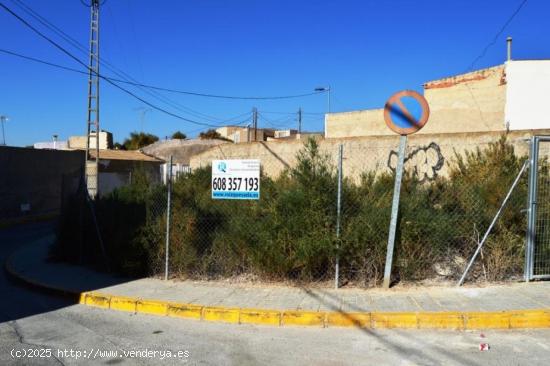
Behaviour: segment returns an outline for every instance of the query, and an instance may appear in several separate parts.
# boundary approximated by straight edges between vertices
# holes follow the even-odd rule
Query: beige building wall
[[[105,131],[100,131],[99,138],[99,149],[113,149],[113,140],[112,133]],[[71,136],[68,140],[68,149],[86,149],[86,144],[87,136]],[[96,145],[96,140],[95,133],[90,136],[90,147],[95,149]]]
[[[230,140],[236,143],[245,143],[250,141],[254,141],[255,137],[257,141],[265,141],[270,137],[274,137],[274,130],[268,129],[263,129],[257,128],[256,134],[253,128],[242,127],[238,126],[225,126],[217,129],[216,130],[221,136]]]
[[[463,133],[468,132],[499,131],[506,131],[505,117],[506,91],[505,69],[504,65],[494,67],[452,77],[424,83],[424,95],[430,107],[430,117],[425,127],[417,134]],[[366,110],[327,114],[325,124],[326,138],[337,138],[359,136],[387,136],[395,134],[384,124],[383,109]]]
[[[491,68],[440,80],[429,82],[424,85],[424,95],[430,107],[430,117],[426,126],[417,133],[423,134],[442,133],[479,132],[486,131],[506,131],[505,116],[506,92],[505,69],[503,65]]]
[[[360,136],[381,136],[394,134],[386,127],[383,116],[383,109],[375,109],[371,110],[364,110],[336,113],[325,114],[325,138],[338,138]]]
[[[490,142],[498,141],[505,132],[475,132],[477,133],[443,134],[420,134],[410,136],[406,158],[405,169],[410,172],[416,172],[419,179],[429,180],[438,175],[446,175],[449,167],[455,159],[456,154],[462,154],[466,151],[473,151],[477,148],[486,148]],[[374,171],[378,174],[384,172],[391,172],[396,166],[399,136],[395,135],[356,137],[336,139],[318,139],[321,151],[329,155],[336,167],[338,147],[342,143],[344,151],[343,170],[345,176],[357,181],[363,173]],[[296,140],[278,141],[221,145],[191,157],[190,164],[192,169],[211,165],[212,160],[225,159],[260,159],[263,173],[275,178],[285,169],[295,166],[297,153],[304,147],[304,141]],[[534,131],[514,131],[507,134],[507,138],[515,146],[517,155],[528,155],[528,140]],[[539,134],[550,133],[550,130],[542,130]]]

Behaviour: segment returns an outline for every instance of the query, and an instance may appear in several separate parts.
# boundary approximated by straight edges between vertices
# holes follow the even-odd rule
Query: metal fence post
[[[170,232],[170,227],[171,205],[171,201],[172,179],[172,172],[173,158],[170,154],[169,164],[167,173],[168,177],[167,182],[167,194],[166,227],[166,237],[165,260],[165,280],[168,280],[169,264],[169,254]]]
[[[340,250],[339,241],[340,237],[341,215],[341,209],[342,183],[343,175],[342,171],[343,163],[343,144],[339,144],[338,165],[338,177],[337,200],[337,206],[336,229],[336,236],[337,240],[336,245],[335,273],[335,289],[339,289],[339,248]]]
[[[530,155],[529,159],[530,163],[528,194],[528,208],[527,231],[527,241],[525,251],[525,258],[524,279],[527,283],[531,278],[533,274],[533,257],[535,237],[536,208],[537,204],[537,182],[538,164],[539,142],[538,137],[534,136],[531,138]]]
[[[401,135],[400,140],[395,180],[392,205],[391,218],[388,239],[387,252],[384,275],[383,286],[385,288],[389,288],[390,286],[391,273],[396,232],[400,198],[400,192],[403,173],[405,152],[407,141],[407,135]]]

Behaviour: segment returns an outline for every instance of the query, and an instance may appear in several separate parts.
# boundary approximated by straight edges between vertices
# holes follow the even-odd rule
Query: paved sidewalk
[[[8,262],[10,269],[25,278],[49,287],[66,290],[70,292],[95,292],[112,295],[215,307],[234,308],[274,309],[281,311],[296,310],[319,312],[446,312],[455,311],[488,312],[513,310],[550,309],[550,282],[520,283],[479,288],[469,287],[464,288],[448,287],[397,289],[384,290],[380,289],[332,289],[230,284],[221,282],[169,281],[148,278],[133,280],[101,273],[82,267],[47,261],[48,250],[55,237],[51,235],[41,240],[25,246],[11,256]]]

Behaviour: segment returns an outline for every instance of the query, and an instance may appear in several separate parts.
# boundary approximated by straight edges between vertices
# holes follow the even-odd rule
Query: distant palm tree
[[[233,141],[229,139],[222,136],[214,129],[210,129],[208,130],[199,134],[199,138],[203,140],[211,139],[215,139],[227,141],[231,142]]]
[[[153,143],[159,140],[157,136],[150,134],[142,132],[131,132],[129,138],[125,139],[122,145],[123,149],[128,150],[136,150]]]
[[[171,137],[173,139],[178,139],[185,140],[187,138],[186,134],[183,133],[179,131],[174,132]]]

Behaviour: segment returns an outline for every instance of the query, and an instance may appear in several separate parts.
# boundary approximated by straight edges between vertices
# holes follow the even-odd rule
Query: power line
[[[33,57],[28,56],[18,53],[0,48],[0,52],[3,53],[20,58],[38,63],[68,71],[84,75],[88,75],[88,72],[65,66],[38,59]],[[103,79],[107,79],[111,81],[123,83],[130,83],[126,81],[106,76],[99,74]],[[222,120],[226,123],[234,119],[237,119],[241,117],[250,113],[251,112],[248,112],[232,118],[228,120]]]
[[[295,112],[291,112],[273,111],[262,111],[262,113],[273,114],[279,114],[294,115],[297,113]],[[315,115],[324,115],[327,113],[325,112],[302,112],[302,114]]]
[[[470,65],[464,72],[468,72],[472,71],[476,63],[484,57],[489,49],[491,47],[495,44],[504,31],[512,21],[519,13],[523,7],[527,2],[527,0],[523,0],[520,4],[503,25],[493,38],[492,41],[487,44],[480,54],[474,59]],[[483,113],[479,104],[473,92],[468,83],[464,83],[464,85],[468,91],[479,113],[480,118],[482,123],[488,128],[489,128],[488,124],[483,117]]]
[[[266,111],[261,111],[258,115],[272,127],[285,127],[292,123],[296,112]],[[53,63],[43,60],[0,48],[0,52],[9,55],[38,63],[68,71],[85,75],[88,75],[88,72],[65,66]],[[250,116],[250,112],[245,112],[245,113],[223,120],[224,125],[230,123],[235,125],[239,125],[249,121],[249,119],[235,123],[232,122],[245,116]],[[302,112],[304,120],[305,119],[318,121],[322,119],[323,112]],[[127,81],[107,76],[101,75],[102,78],[112,80],[110,81],[125,83],[132,83]],[[268,118],[263,113],[272,114],[283,115],[283,117],[274,119]],[[203,128],[191,132],[203,130]]]
[[[112,81],[94,72],[94,74],[120,90],[149,106],[159,111],[178,119],[194,124],[212,127],[221,127],[218,125],[213,125],[192,120],[171,112],[163,108],[157,106]],[[0,7],[1,7],[10,14],[49,43],[86,68],[88,69],[88,66],[66,49],[38,30],[8,7],[4,4],[0,2]]]
[[[42,64],[56,68],[84,75],[88,75],[88,72],[65,66],[53,63],[43,60],[28,56],[8,50],[0,48],[0,52],[9,55]],[[223,119],[223,123],[229,123],[235,120],[242,118],[243,116],[250,115],[250,112],[246,112],[238,115],[228,119]],[[100,77],[110,80],[115,82],[128,83],[127,81],[106,76],[100,74]]]
[[[128,74],[122,70],[119,69],[102,57],[100,59],[100,63],[116,75],[123,79],[118,82],[125,82],[133,85],[155,99],[163,103],[184,113],[187,113],[195,117],[211,122],[218,122],[218,118],[211,116],[205,114],[187,107],[168,98],[154,90],[149,90],[140,86],[138,82]],[[11,0],[26,13],[36,20],[49,30],[55,33],[86,57],[88,57],[88,49],[78,41],[35,11],[21,0]]]
[[[221,118],[205,114],[185,106],[159,93],[158,91],[176,92],[181,94],[194,95],[199,95],[209,96],[207,94],[164,88],[151,85],[147,85],[139,82],[122,70],[119,69],[102,57],[100,60],[102,64],[120,78],[110,78],[111,81],[127,84],[138,88],[146,94],[163,103],[181,112],[186,113],[203,120],[217,124],[221,122]],[[35,11],[21,0],[11,0],[26,13],[39,22],[48,29],[55,33],[77,50],[87,57],[88,53],[87,48],[78,41]],[[69,71],[72,68],[68,68],[48,62],[43,63]],[[37,58],[26,58],[35,61],[40,62]],[[236,98],[249,98],[247,97],[233,97]]]
[[[0,52],[17,57],[27,60],[53,67],[72,72],[81,74],[88,75],[88,72],[69,67],[57,64],[36,58],[18,53],[8,50],[4,49],[0,49]],[[106,77],[113,81],[120,81],[114,78]]]
[[[130,77],[128,74],[124,73],[126,77],[134,81],[125,83],[138,87],[142,87],[154,90],[180,94],[221,99],[248,100],[275,100],[300,98],[324,93],[327,91],[317,91],[306,93],[290,95],[274,96],[235,96],[196,92],[190,91],[180,90],[172,88],[163,87],[141,83]],[[20,0],[11,0],[20,6],[24,11],[55,32],[82,52],[87,55],[87,49],[76,40],[59,28],[50,22]],[[115,67],[108,63],[105,59],[101,58],[101,61],[108,66]]]
[[[520,4],[496,34],[491,42],[487,44],[480,54],[474,59],[466,71],[472,71],[476,63],[484,57],[489,48],[493,46],[497,41],[507,27],[512,21],[519,13],[523,7],[527,2],[527,0],[523,0]]]

